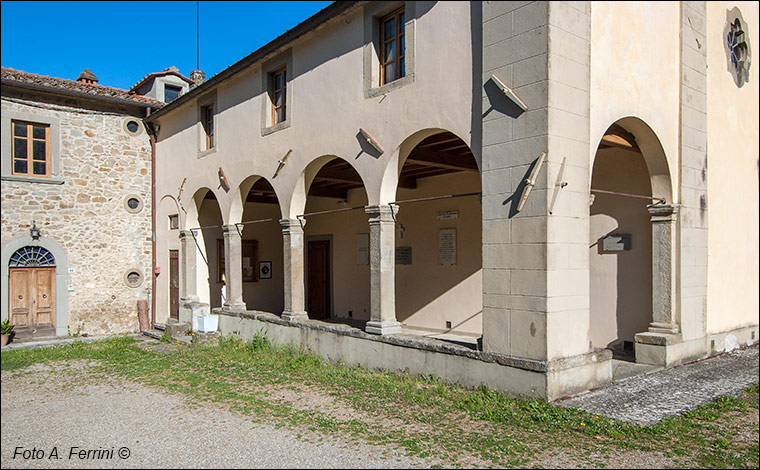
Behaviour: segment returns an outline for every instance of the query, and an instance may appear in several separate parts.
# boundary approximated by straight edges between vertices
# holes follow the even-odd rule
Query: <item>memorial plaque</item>
[[[395,252],[395,265],[412,265],[412,246],[403,246],[401,247],[396,247]]]
[[[356,253],[357,265],[369,265],[369,234],[357,234],[357,251]]]
[[[453,210],[449,211],[443,211],[437,212],[437,220],[454,220],[458,219],[458,211],[456,210]]]
[[[456,228],[439,229],[439,263],[442,265],[456,265]]]

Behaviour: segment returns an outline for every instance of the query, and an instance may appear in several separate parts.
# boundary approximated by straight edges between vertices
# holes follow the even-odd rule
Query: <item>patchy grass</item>
[[[567,466],[590,467],[619,466],[729,468],[758,468],[758,384],[748,388],[742,397],[726,397],[681,416],[644,427],[622,423],[574,409],[564,409],[542,401],[516,400],[482,386],[475,391],[448,385],[434,378],[420,379],[408,375],[374,371],[342,365],[332,365],[292,347],[274,347],[262,333],[247,343],[232,337],[222,337],[217,345],[184,347],[158,352],[128,336],[101,342],[72,344],[55,348],[7,351],[1,355],[2,370],[21,375],[32,365],[80,359],[88,361],[87,377],[122,377],[184,395],[193,403],[212,402],[258,421],[284,425],[318,434],[347,436],[375,444],[401,447],[411,454],[430,459],[433,465],[518,467],[535,466]],[[57,372],[64,374],[78,373],[72,368],[60,367]]]

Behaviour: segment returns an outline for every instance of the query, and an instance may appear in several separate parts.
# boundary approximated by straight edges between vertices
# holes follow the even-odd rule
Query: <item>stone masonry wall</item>
[[[27,235],[34,219],[42,237],[53,241],[66,251],[68,256],[68,326],[70,334],[81,333],[92,335],[136,331],[138,327],[136,303],[138,299],[147,299],[151,276],[151,156],[149,138],[144,130],[137,136],[132,136],[124,130],[124,122],[128,115],[109,109],[85,109],[71,106],[70,102],[34,102],[25,97],[7,99],[3,96],[1,112],[20,112],[35,115],[57,117],[60,121],[60,135],[50,137],[60,139],[60,175],[64,184],[45,184],[3,180],[1,184],[2,218],[1,241],[4,246],[12,240]],[[139,287],[127,287],[123,277],[128,268],[138,268],[144,277]],[[125,209],[125,197],[132,194],[138,195],[144,203],[142,210],[135,215]]]

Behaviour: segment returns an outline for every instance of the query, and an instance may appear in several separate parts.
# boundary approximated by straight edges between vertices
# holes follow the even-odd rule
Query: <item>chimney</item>
[[[205,82],[205,74],[203,71],[199,70],[193,70],[190,75],[191,81],[192,79],[194,83],[192,87],[196,87],[201,85],[201,84]]]
[[[88,69],[84,69],[80,74],[76,81],[85,83],[90,84],[95,84],[99,81],[92,71]]]

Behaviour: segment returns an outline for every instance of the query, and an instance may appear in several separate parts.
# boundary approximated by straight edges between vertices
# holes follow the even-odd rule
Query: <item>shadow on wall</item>
[[[614,195],[596,193],[590,211],[591,239],[596,241],[590,246],[591,336],[594,347],[616,347],[623,341],[633,341],[636,333],[646,331],[652,319],[652,266],[651,225],[646,200]],[[598,152],[593,171],[592,188],[647,196],[651,194],[647,169],[640,154],[628,151],[611,149]],[[604,246],[604,238],[615,235],[630,235],[630,249],[624,249],[621,244],[606,250]]]
[[[205,253],[202,254],[208,264],[208,277],[207,281],[209,290],[209,300],[211,308],[221,307],[223,302],[223,293],[224,285],[218,282],[222,277],[219,272],[218,259],[218,240],[223,238],[221,226],[222,224],[222,218],[216,198],[209,191],[210,198],[203,200],[199,212],[199,221],[202,233]],[[203,262],[202,256],[199,256],[198,262]]]

